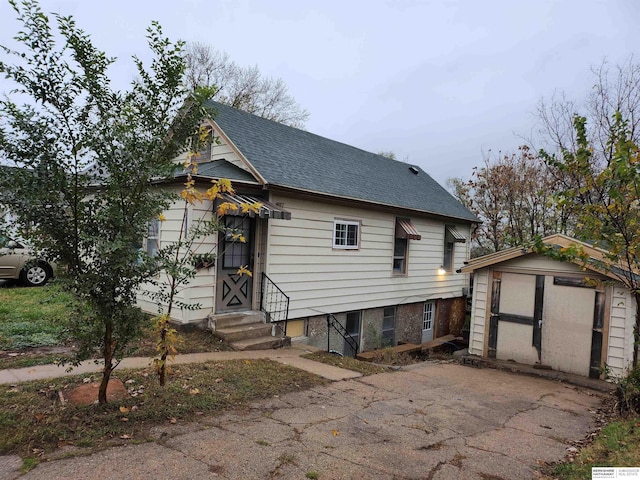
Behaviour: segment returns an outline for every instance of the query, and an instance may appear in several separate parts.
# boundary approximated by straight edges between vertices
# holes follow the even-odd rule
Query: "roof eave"
[[[417,209],[404,206],[376,202],[356,197],[352,197],[307,189],[299,188],[285,185],[271,184],[267,184],[264,188],[276,192],[300,193],[315,197],[320,197],[336,201],[361,203],[365,205],[375,206],[386,210],[391,209],[396,210],[400,210],[404,212],[413,212],[425,215],[454,220],[467,224],[479,223],[479,221],[468,218],[427,210]]]

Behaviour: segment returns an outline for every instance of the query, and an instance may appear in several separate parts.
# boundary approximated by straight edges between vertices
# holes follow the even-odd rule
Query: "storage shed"
[[[633,335],[636,307],[633,295],[614,275],[588,268],[579,263],[557,261],[526,248],[516,247],[470,260],[460,271],[464,273],[473,273],[473,291],[470,323],[469,354],[517,362],[595,378],[604,378],[605,367],[615,376],[626,374],[632,362],[634,344]],[[578,244],[590,257],[602,260],[603,251],[572,238],[558,234],[544,238],[543,243],[561,248]]]

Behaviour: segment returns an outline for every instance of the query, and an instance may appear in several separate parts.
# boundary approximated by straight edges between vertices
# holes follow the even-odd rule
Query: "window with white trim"
[[[145,241],[145,251],[149,257],[153,257],[157,256],[160,246],[160,219],[156,218],[157,219],[152,220],[147,223],[147,233]]]
[[[466,238],[452,225],[445,225],[444,245],[443,268],[446,272],[452,272],[454,269],[454,261],[455,243],[466,243]]]
[[[433,324],[434,302],[424,302],[423,321],[423,330],[432,330]]]
[[[409,218],[401,218],[397,217],[395,223],[395,228],[393,258],[393,275],[407,275],[409,240],[421,240],[421,236],[414,226]]]
[[[406,274],[407,272],[406,265],[407,267],[408,240],[406,239],[396,237],[394,240],[393,272],[395,274]]]
[[[385,307],[383,311],[382,335],[384,343],[384,346],[395,346],[395,335],[396,313],[396,306],[391,307]]]
[[[447,272],[451,272],[453,269],[453,260],[454,248],[455,244],[453,241],[449,241],[449,239],[445,237],[444,249],[443,264],[443,269]]]
[[[359,249],[360,221],[344,220],[336,219],[334,222],[333,247],[337,249]]]

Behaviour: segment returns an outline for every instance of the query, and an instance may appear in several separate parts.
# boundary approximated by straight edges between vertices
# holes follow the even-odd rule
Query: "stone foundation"
[[[460,337],[465,317],[465,297],[433,300],[436,304],[436,310],[434,338],[452,334]],[[397,305],[396,310],[395,343],[421,343],[424,302],[419,302],[411,304]],[[361,351],[369,351],[383,347],[382,328],[384,312],[384,307],[379,308],[361,310],[361,325],[359,342]],[[322,315],[309,317],[306,321],[306,332],[308,344],[326,350],[327,348],[327,315]],[[342,353],[344,352],[344,340],[336,330],[331,328],[329,332],[329,349]],[[346,324],[346,311],[333,315],[344,327]]]

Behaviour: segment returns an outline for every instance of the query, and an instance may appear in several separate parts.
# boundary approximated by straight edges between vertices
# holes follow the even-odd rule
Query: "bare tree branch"
[[[186,49],[187,81],[188,86],[193,89],[199,86],[216,87],[216,92],[213,98],[217,101],[262,117],[297,128],[304,128],[309,112],[301,107],[293,97],[288,92],[288,87],[282,78],[263,77],[257,66],[243,67],[232,61],[227,53],[221,52],[207,44],[197,42],[188,44]]]

